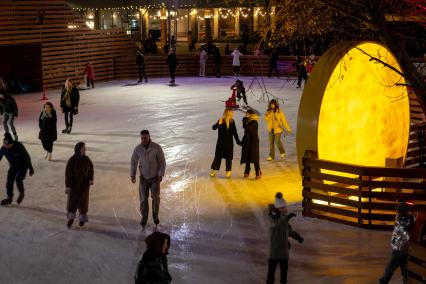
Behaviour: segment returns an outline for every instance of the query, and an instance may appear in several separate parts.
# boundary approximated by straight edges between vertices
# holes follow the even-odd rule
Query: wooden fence
[[[415,168],[411,169],[397,168],[367,167],[321,160],[306,155],[303,159],[303,170],[302,174],[303,182],[303,215],[331,220],[347,224],[368,228],[391,228],[394,224],[396,204],[401,201],[410,201],[414,203],[413,211],[426,210],[426,169]]]

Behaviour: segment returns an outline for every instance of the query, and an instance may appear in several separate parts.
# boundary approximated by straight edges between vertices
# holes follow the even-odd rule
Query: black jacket
[[[215,153],[216,156],[226,159],[233,159],[233,145],[234,147],[233,141],[234,137],[237,144],[241,144],[234,121],[230,122],[229,128],[227,128],[225,121],[219,126],[219,121],[211,127],[214,130],[218,129],[218,136]]]
[[[17,141],[15,141],[10,149],[6,149],[6,147],[1,147],[0,152],[0,161],[4,155],[9,162],[10,166],[10,167],[16,169],[21,170],[25,170],[29,169],[31,173],[32,171],[33,173],[33,167],[31,161],[31,159],[28,153],[23,144]]]
[[[80,98],[79,91],[76,87],[72,87],[71,92],[71,102],[72,108],[78,107]],[[64,98],[66,91],[66,89],[64,88],[62,89],[60,106],[61,108],[65,108],[67,107],[65,103]]]
[[[16,118],[18,115],[18,108],[15,99],[11,96],[4,93],[3,92],[4,98],[0,104],[0,114],[3,114],[4,112],[9,113],[13,113],[13,114]]]
[[[49,141],[56,141],[57,139],[57,118],[55,110],[51,112],[52,116],[53,117],[46,117],[42,118],[43,114],[43,110],[39,117],[39,129],[40,127],[39,138],[40,140]]]
[[[138,264],[138,267],[135,276],[135,284],[168,284],[171,282],[172,278],[168,270],[167,255],[154,256],[150,251],[146,251]]]
[[[243,126],[245,130],[244,135],[242,141],[241,164],[246,163],[259,163],[259,148],[258,125],[258,121],[254,120],[249,121],[249,117],[243,117]]]
[[[136,60],[136,64],[140,67],[138,68],[144,69],[145,67],[145,65],[144,56],[140,54],[138,54]]]
[[[178,62],[177,58],[176,53],[173,53],[169,54],[167,59],[167,63],[169,66],[169,68],[176,68],[177,64],[178,66]]]

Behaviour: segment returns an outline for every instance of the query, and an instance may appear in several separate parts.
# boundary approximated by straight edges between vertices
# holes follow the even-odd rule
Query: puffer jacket
[[[267,127],[268,131],[272,131],[273,128],[274,132],[275,133],[282,133],[285,129],[287,132],[291,132],[291,128],[288,123],[284,114],[281,110],[277,110],[276,112],[270,111],[268,111],[265,115],[265,120],[267,123]]]
[[[414,223],[414,218],[411,214],[407,216],[398,216],[395,225],[392,235],[391,240],[391,245],[392,249],[396,251],[407,252],[408,248],[408,242],[410,238],[411,234],[411,229]]]

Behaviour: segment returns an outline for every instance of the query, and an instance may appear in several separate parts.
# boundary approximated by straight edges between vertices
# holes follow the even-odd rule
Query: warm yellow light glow
[[[385,166],[385,157],[405,157],[409,132],[409,102],[406,87],[394,85],[398,83],[405,83],[400,75],[381,64],[369,61],[370,57],[366,55],[360,50],[353,48],[344,56],[334,70],[328,82],[321,106],[318,128],[318,157],[322,159],[368,166]],[[397,66],[396,60],[384,47],[371,43],[365,43],[356,47],[371,55],[377,56],[392,66]]]
[[[409,100],[403,77],[395,71],[370,57],[375,57],[399,71],[401,70],[395,58],[385,47],[376,43],[369,42],[356,45],[345,43],[335,46],[323,55],[315,67],[306,84],[301,100],[299,109],[297,135],[297,150],[300,169],[303,155],[306,150],[311,150],[317,152],[320,159],[367,166],[385,166],[385,159],[389,157],[396,158],[401,156],[405,158],[409,136],[410,117]]]

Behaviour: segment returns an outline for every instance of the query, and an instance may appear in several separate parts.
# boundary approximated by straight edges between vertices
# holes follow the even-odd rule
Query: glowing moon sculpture
[[[409,138],[410,117],[409,100],[404,78],[393,69],[401,70],[396,59],[383,45],[371,42],[367,42],[356,45],[346,43],[335,46],[325,53],[318,62],[308,80],[303,92],[298,113],[297,134],[297,152],[300,170],[302,168],[301,161],[306,150],[312,150],[318,153],[318,158],[339,162],[368,166],[385,166],[385,158],[405,157]],[[384,62],[390,66],[385,65],[379,61]]]

